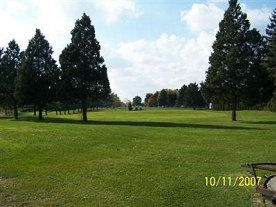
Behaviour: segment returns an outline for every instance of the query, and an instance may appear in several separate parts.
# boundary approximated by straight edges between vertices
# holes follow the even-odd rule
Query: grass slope
[[[270,112],[248,111],[238,112],[238,122],[230,122],[230,112],[198,111],[170,109],[147,109],[142,111],[108,110],[91,112],[87,115],[90,121],[82,124],[80,114],[57,116],[52,112],[40,122],[29,114],[23,114],[18,122],[8,117],[0,116],[0,206],[173,206],[252,206],[254,201],[254,187],[223,186],[222,182],[216,187],[206,186],[205,177],[220,176],[230,177],[234,179],[238,176],[250,176],[246,169],[239,167],[242,163],[275,161],[276,115]]]

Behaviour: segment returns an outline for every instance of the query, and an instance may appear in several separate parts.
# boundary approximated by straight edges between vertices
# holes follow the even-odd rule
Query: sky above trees
[[[91,19],[96,31],[96,37],[101,46],[101,54],[104,58],[108,71],[109,79],[112,91],[118,94],[121,100],[130,99],[137,95],[144,97],[147,92],[151,92],[166,88],[180,88],[183,84],[187,85],[192,82],[202,82],[205,78],[205,72],[208,68],[208,61],[219,23],[228,4],[228,0],[200,0],[196,1],[164,0],[157,1],[145,0],[134,1],[118,0],[106,0],[102,1],[84,0],[79,1],[67,0],[56,1],[52,0],[2,0],[0,10],[0,47],[6,48],[10,40],[15,39],[19,45],[21,50],[25,50],[36,29],[39,28],[52,46],[54,51],[53,57],[57,60],[63,48],[70,43],[70,33],[77,19],[85,12]],[[263,35],[275,5],[274,0],[264,0],[260,1],[250,0],[240,0],[242,11],[247,14],[252,27],[256,27]]]

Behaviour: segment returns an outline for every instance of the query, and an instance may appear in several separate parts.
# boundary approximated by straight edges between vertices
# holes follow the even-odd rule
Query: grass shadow
[[[164,122],[160,122],[152,121],[154,122],[144,121],[107,121],[91,120],[84,122],[80,120],[72,119],[68,118],[50,117],[43,117],[43,120],[38,120],[38,118],[36,117],[31,117],[27,116],[25,117],[21,117],[20,119],[11,121],[28,121],[40,123],[52,123],[71,124],[92,125],[96,125],[117,126],[127,126],[148,127],[159,127],[170,128],[174,127],[187,128],[211,129],[235,130],[261,130],[261,128],[257,128],[240,126],[229,126],[221,125],[194,123],[196,124],[190,123],[184,123]]]
[[[13,119],[15,118],[13,116],[5,115],[0,115],[0,120]]]
[[[272,125],[276,125],[276,121],[240,121],[241,123],[252,124],[259,124]]]

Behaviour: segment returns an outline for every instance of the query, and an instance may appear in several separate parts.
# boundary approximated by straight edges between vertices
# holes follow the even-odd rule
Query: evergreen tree
[[[167,95],[167,106],[170,107],[175,107],[177,104],[178,90],[166,89]]]
[[[184,84],[179,90],[178,97],[177,98],[178,106],[184,106],[185,95],[187,88],[188,87]]]
[[[244,86],[241,91],[241,95],[240,99],[245,105],[250,106],[254,106],[254,105],[267,103],[271,97],[274,89],[273,79],[271,78],[267,69],[263,66],[262,61],[264,60],[266,52],[266,43],[264,39],[256,29],[252,29],[247,33],[248,37],[248,41],[247,43],[249,47],[248,54],[247,52],[248,69],[245,74],[247,76],[244,80]]]
[[[187,88],[185,92],[185,100],[184,102],[186,107],[193,107],[191,108],[196,109],[196,107],[204,107],[205,105],[204,99],[203,98],[201,94],[199,89],[198,84],[194,83],[190,83]]]
[[[101,98],[105,98],[111,92],[108,78],[107,73],[107,69],[104,64],[104,60],[100,53],[101,48],[99,43],[95,37],[95,30],[93,25],[91,25],[91,21],[89,17],[84,13],[81,19],[76,21],[75,26],[71,33],[72,37],[71,42],[62,52],[60,56],[61,74],[61,89],[63,96],[67,99],[72,99],[76,98],[80,100],[82,104],[82,116],[83,121],[87,121],[87,104],[89,99],[97,100]]]
[[[18,111],[17,106],[18,102],[14,95],[15,89],[15,79],[17,75],[19,67],[21,63],[20,53],[20,49],[18,45],[15,40],[13,40],[9,42],[8,46],[5,51],[2,59],[0,65],[0,77],[1,99],[5,101],[2,101],[8,106],[13,106],[14,112],[14,118],[18,120]]]
[[[164,89],[162,89],[158,95],[157,102],[158,102],[158,106],[162,106],[163,107],[167,106],[167,91]]]
[[[265,61],[270,72],[272,76],[276,79],[276,8],[269,19],[271,24],[267,25],[266,34],[266,39],[268,43],[268,50],[267,55]]]
[[[27,48],[25,52],[22,59],[22,64],[19,70],[18,76],[16,80],[16,96],[20,99],[22,103],[29,104],[34,104],[34,112],[38,108],[39,114],[39,119],[42,120],[42,112],[46,105],[53,99],[55,95],[59,77],[59,71],[55,61],[52,57],[52,48],[49,43],[39,29],[36,29],[34,37],[30,40]]]
[[[158,91],[156,91],[151,98],[150,102],[153,107],[157,107],[158,105],[158,97],[160,92]]]
[[[246,89],[250,88],[252,82],[257,81],[258,64],[262,54],[263,46],[262,38],[257,30],[250,30],[250,24],[246,14],[242,12],[237,0],[230,0],[228,9],[225,11],[223,20],[219,24],[219,30],[216,35],[216,39],[213,45],[213,51],[209,59],[210,66],[209,66],[205,82],[202,86],[209,96],[213,103],[223,102],[226,100],[231,104],[232,112],[232,121],[236,121],[236,117],[237,103],[243,99],[245,94]],[[254,77],[254,81],[249,79]]]
[[[269,102],[268,105],[268,109],[274,111],[276,111],[276,9],[274,9],[270,18],[269,17],[270,23],[267,27],[266,32],[267,48],[268,46],[267,54],[265,58],[265,65],[274,81],[274,92],[273,96]]]

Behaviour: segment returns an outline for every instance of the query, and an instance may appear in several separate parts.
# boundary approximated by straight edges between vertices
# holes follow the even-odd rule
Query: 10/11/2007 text
[[[261,180],[261,177],[257,177],[241,176],[234,177],[228,176],[220,176],[216,177],[213,176],[209,177],[205,177],[205,185],[211,187],[223,186],[236,187],[234,186],[241,187],[251,187],[259,185]]]

